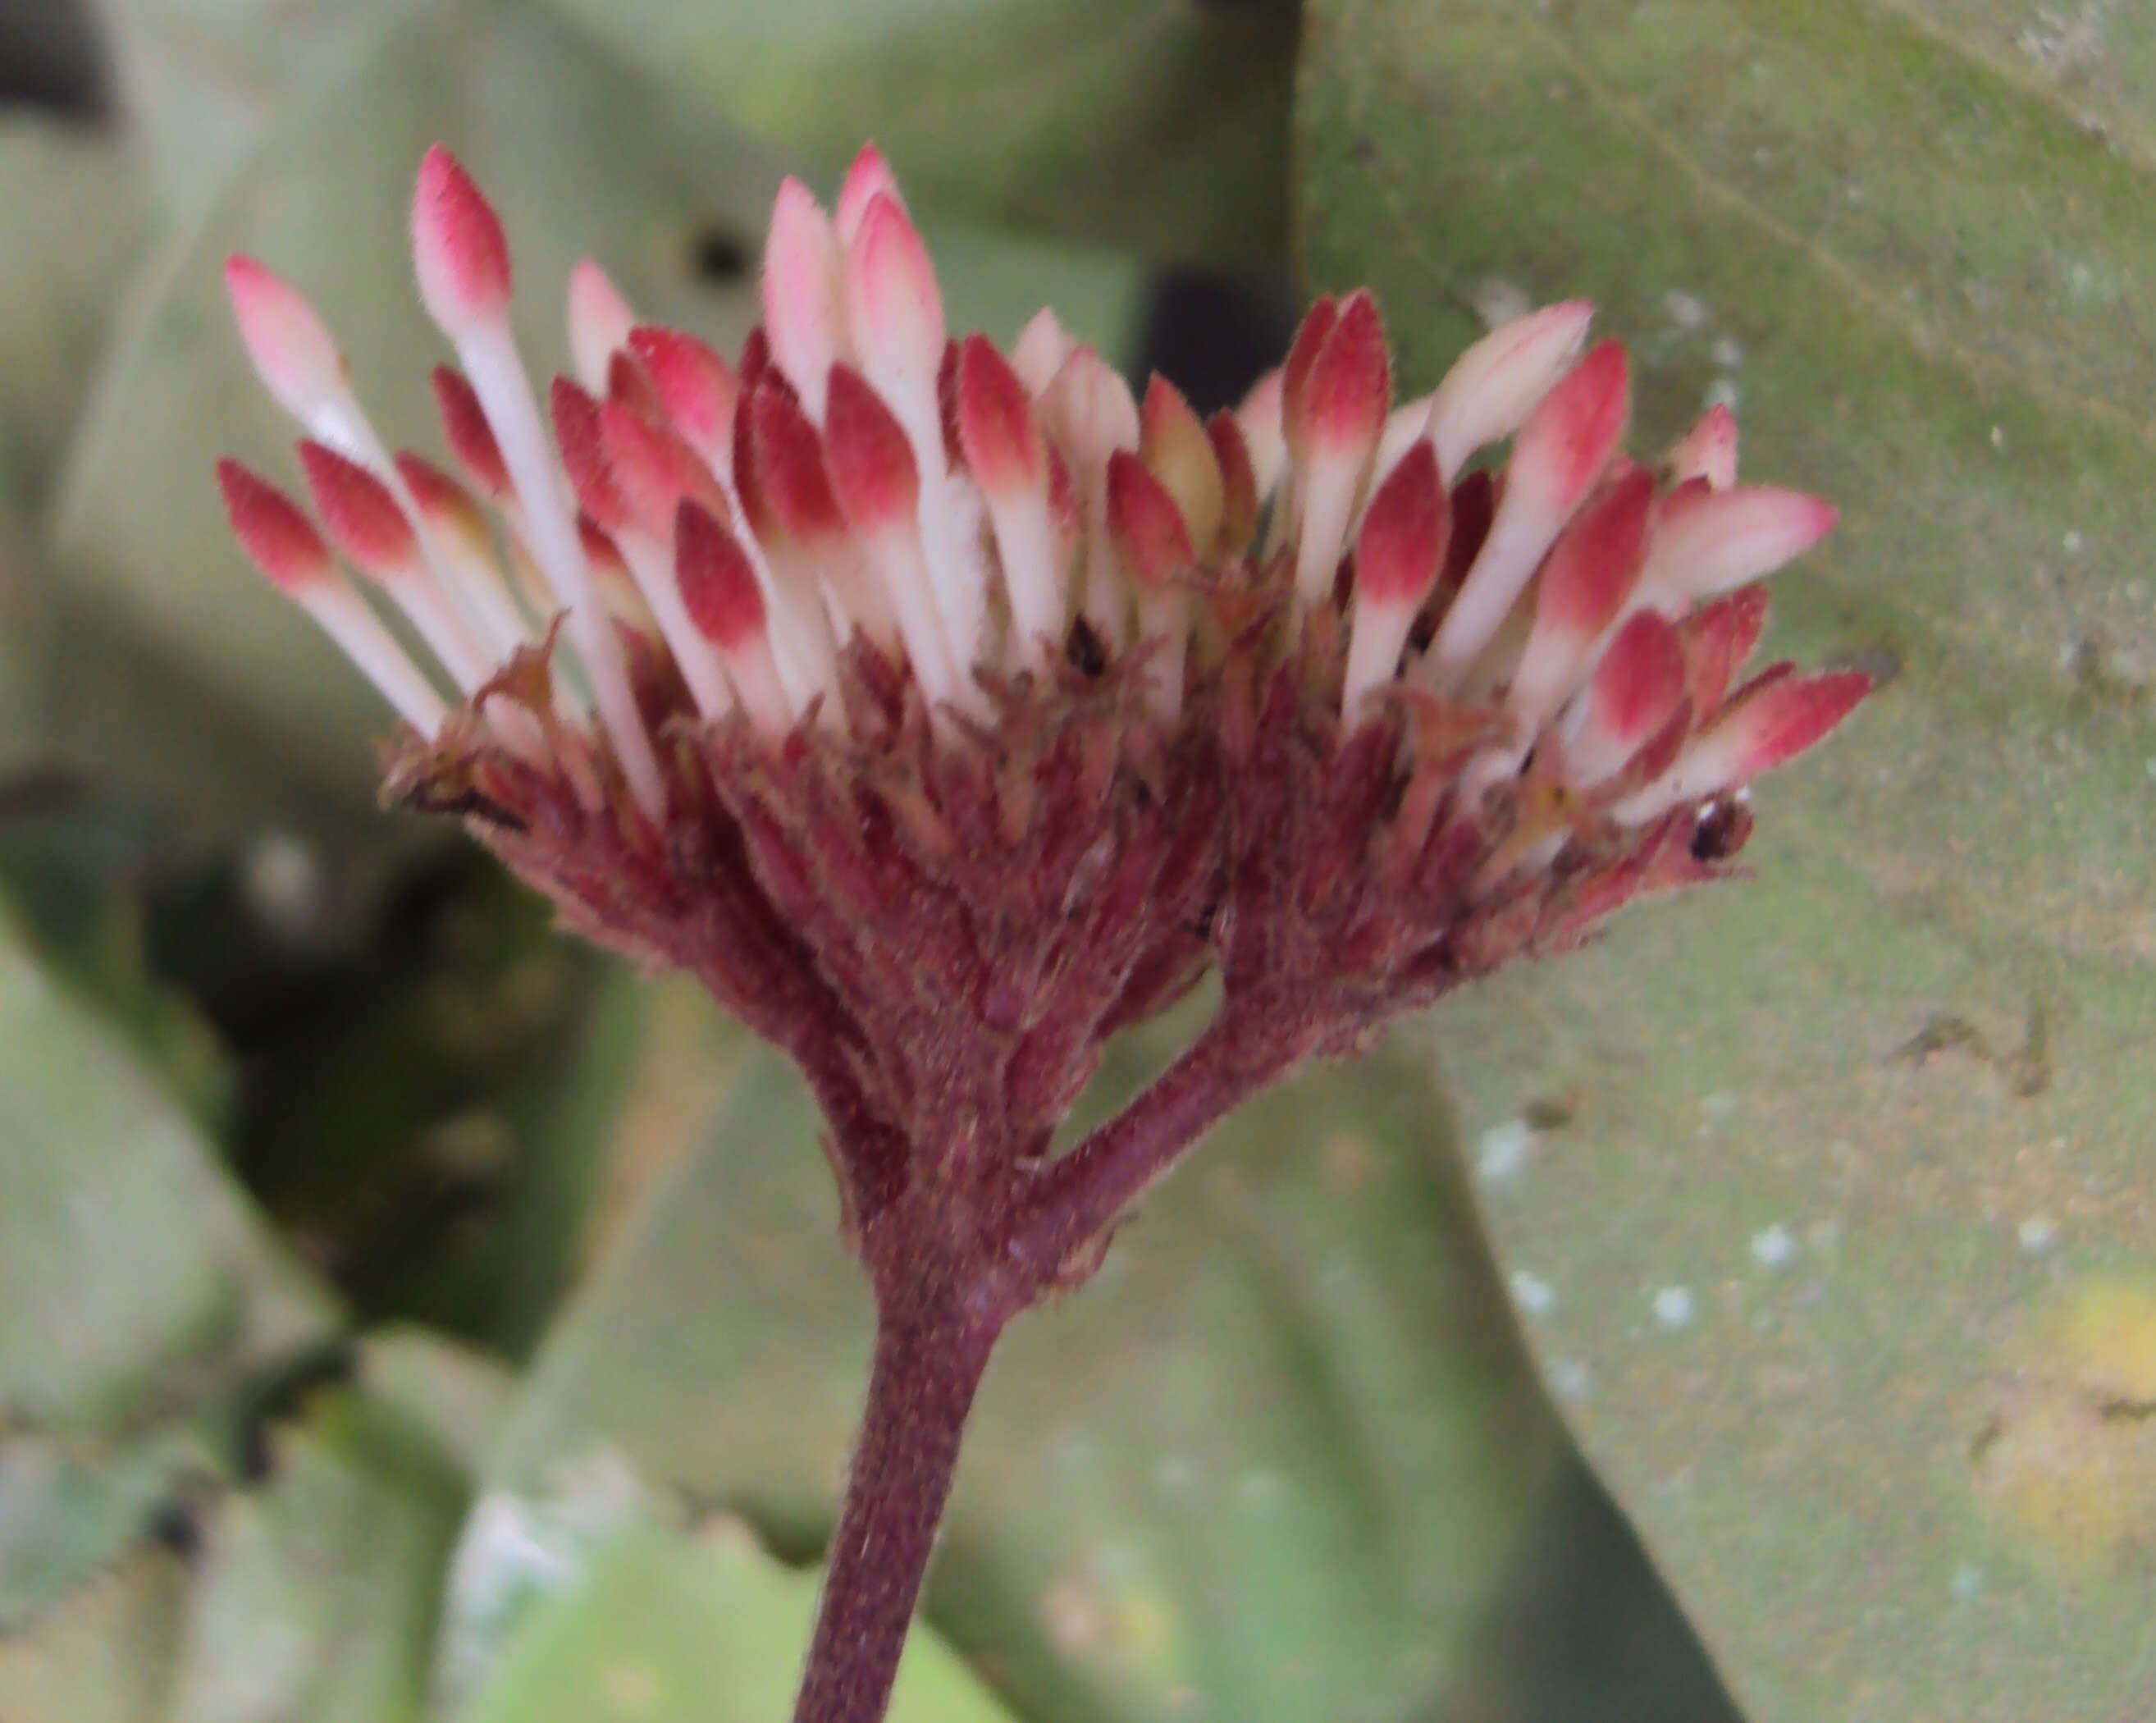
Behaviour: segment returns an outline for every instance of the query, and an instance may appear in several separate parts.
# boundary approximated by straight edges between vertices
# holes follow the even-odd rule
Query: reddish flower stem
[[[1248,1007],[1228,1003],[1193,1044],[1124,1108],[1048,1168],[1029,1186],[1009,1244],[1009,1255],[1049,1275],[1095,1242],[1184,1153],[1237,1106],[1280,1077],[1307,1051],[1315,1037],[1291,1021],[1281,1021],[1254,1000]]]
[[[1141,1193],[1233,1108],[1289,1068],[1321,1038],[1317,1017],[1283,1000],[1251,998],[1225,1006],[1197,1041],[1123,1111],[1040,1175],[1000,1189],[977,1205],[961,1199],[894,1205],[880,1217],[870,1271],[878,1288],[878,1332],[864,1418],[820,1603],[793,1723],[879,1723],[886,1710],[957,1459],[965,1419],[995,1343],[1011,1316],[1054,1288],[1082,1276],[1088,1252]],[[964,1236],[956,1261],[949,1252],[954,1232]]]
[[[880,1311],[866,1407],[794,1715],[795,1723],[877,1723],[883,1719],[956,1465],[964,1422],[1006,1315],[971,1309],[957,1288],[932,1290],[909,1309],[887,1299]]]

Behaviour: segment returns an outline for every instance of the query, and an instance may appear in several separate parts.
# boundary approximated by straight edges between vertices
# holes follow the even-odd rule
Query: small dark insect
[[[1716,801],[1708,807],[1696,826],[1690,846],[1693,857],[1703,864],[1730,860],[1742,850],[1752,831],[1753,821],[1748,805],[1741,799],[1731,798]]]

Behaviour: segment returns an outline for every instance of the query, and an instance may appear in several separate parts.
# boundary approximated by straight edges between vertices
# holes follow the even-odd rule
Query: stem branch
[[[1305,1036],[1282,1031],[1287,1025],[1262,1007],[1240,1011],[1231,1002],[1150,1086],[1042,1174],[1026,1192],[1025,1212],[1014,1227],[1011,1253],[1045,1274],[1101,1235],[1178,1157],[1242,1102],[1281,1075],[1306,1051]]]

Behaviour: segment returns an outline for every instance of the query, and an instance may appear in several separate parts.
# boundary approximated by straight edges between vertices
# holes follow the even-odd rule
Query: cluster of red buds
[[[1568,301],[1496,328],[1426,396],[1397,407],[1378,309],[1365,292],[1316,303],[1286,358],[1237,409],[1204,419],[1162,378],[1142,395],[1044,311],[1006,353],[983,336],[949,337],[929,258],[883,158],[864,150],[829,214],[797,183],[780,193],[764,263],[765,321],[732,363],[690,334],[639,323],[595,265],[578,265],[567,298],[575,375],[551,386],[551,435],[511,334],[509,252],[496,215],[455,160],[438,147],[422,165],[412,227],[421,297],[462,364],[434,376],[456,477],[376,436],[331,335],[295,290],[247,258],[227,268],[239,327],[262,379],[307,432],[299,452],[326,538],[290,498],[233,461],[219,468],[234,532],[256,563],[326,630],[405,720],[386,793],[405,805],[453,811],[586,934],[654,964],[681,967],[798,1063],[823,1106],[848,1230],[877,1291],[880,1335],[868,1418],[801,1715],[877,1715],[975,1381],[1009,1317],[1090,1272],[1126,1206],[1223,1113],[1308,1057],[1353,1051],[1383,1022],[1511,959],[1571,948],[1632,898],[1721,876],[1749,831],[1746,785],[1825,735],[1866,692],[1864,676],[1776,666],[1739,681],[1767,617],[1760,579],[1820,537],[1834,512],[1807,495],[1737,484],[1735,422],[1717,408],[1653,468],[1627,458],[1628,358],[1614,341],[1584,351],[1589,307]],[[1211,969],[1222,988],[1212,1022],[1147,1092],[1075,1146],[1053,1141],[1111,1035],[1183,996]],[[339,553],[402,610],[437,663],[418,665],[340,568]],[[1502,466],[1468,463],[1510,439]]]
[[[691,335],[639,323],[595,264],[572,275],[567,319],[578,378],[553,381],[551,437],[511,335],[509,251],[495,213],[454,157],[437,147],[423,163],[412,226],[421,296],[463,363],[433,379],[458,478],[377,438],[331,335],[295,290],[248,258],[227,265],[239,326],[262,379],[309,433],[299,452],[328,542],[285,495],[232,461],[219,469],[234,531],[255,562],[331,635],[410,726],[389,772],[395,798],[455,812],[593,939],[698,975],[718,999],[796,1058],[819,1094],[856,1241],[909,1189],[958,1183],[1061,1185],[1047,1150],[1110,1034],[1161,1009],[1217,965],[1239,1067],[1282,1069],[1513,958],[1570,947],[1630,898],[1715,877],[1748,831],[1744,786],[1825,734],[1866,692],[1863,676],[1774,667],[1738,682],[1767,615],[1760,579],[1826,532],[1833,510],[1804,494],[1735,484],[1735,422],[1717,407],[1655,469],[1627,458],[1628,357],[1614,341],[1582,351],[1590,308],[1567,301],[1505,324],[1467,351],[1433,393],[1395,409],[1379,311],[1367,293],[1317,302],[1285,360],[1237,409],[1204,420],[1158,375],[1142,396],[1044,311],[1005,354],[983,336],[948,337],[929,257],[881,156],[864,150],[830,215],[796,182],[778,196],[763,272],[766,320],[733,364]],[[331,545],[403,610],[456,691],[449,701],[340,571]],[[1058,1250],[1086,1247],[1115,1214],[1094,1204]],[[1509,437],[1502,467],[1466,463]]]

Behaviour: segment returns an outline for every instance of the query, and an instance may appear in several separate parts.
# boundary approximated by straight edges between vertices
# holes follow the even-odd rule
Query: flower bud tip
[[[504,317],[512,290],[511,261],[506,235],[497,214],[460,162],[439,143],[429,149],[422,162],[412,210],[413,255],[420,293],[431,316],[453,339],[467,330]]]
[[[837,363],[829,373],[825,446],[831,486],[845,515],[862,531],[872,531],[914,514],[919,496],[919,476],[912,450],[901,425],[872,387],[851,368]]]
[[[225,260],[224,278],[234,318],[254,370],[278,402],[295,417],[306,421],[324,397],[345,388],[345,363],[331,336],[308,301],[286,281],[249,256],[234,253]]]
[[[328,548],[303,511],[280,490],[238,461],[228,458],[219,460],[216,471],[232,530],[240,546],[267,579],[280,589],[290,594],[334,575],[334,566]]]
[[[372,473],[325,445],[310,440],[300,442],[299,450],[312,494],[331,538],[352,563],[376,579],[390,580],[413,568],[419,551],[413,530],[390,491]]]

